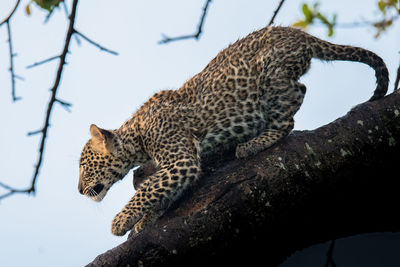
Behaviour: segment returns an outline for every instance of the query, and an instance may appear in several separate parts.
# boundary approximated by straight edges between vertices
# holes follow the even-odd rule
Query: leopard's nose
[[[79,181],[78,185],[78,189],[79,193],[83,195],[83,187]]]

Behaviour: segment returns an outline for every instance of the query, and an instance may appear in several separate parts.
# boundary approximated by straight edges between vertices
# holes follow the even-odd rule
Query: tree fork
[[[202,164],[204,172],[199,182],[153,225],[114,248],[98,256],[89,266],[206,266],[211,263],[235,266],[245,263],[247,267],[262,262],[262,266],[276,266],[297,250],[322,242],[352,235],[371,232],[400,231],[399,195],[400,181],[399,177],[400,143],[400,92],[396,91],[383,99],[358,105],[346,115],[329,124],[312,131],[295,131],[274,146],[250,158],[243,160],[234,160],[232,152],[206,158]]]

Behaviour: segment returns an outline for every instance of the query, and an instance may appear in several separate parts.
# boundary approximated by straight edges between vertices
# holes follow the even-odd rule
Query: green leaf
[[[386,12],[386,10],[385,9],[387,5],[384,1],[380,0],[378,3],[378,7],[381,12],[385,14]]]
[[[399,1],[397,0],[388,0],[388,5],[392,6],[393,7],[397,7]]]
[[[305,28],[310,24],[304,20],[300,20],[292,24],[293,27],[301,28]]]
[[[302,7],[302,11],[305,17],[305,21],[308,22],[312,22],[314,17],[312,12],[308,6],[307,4],[303,4]]]
[[[332,37],[334,33],[334,29],[331,25],[329,28],[328,26],[328,36],[331,37]]]
[[[334,12],[331,24],[334,25],[336,25],[337,21],[337,14],[335,13]]]
[[[47,10],[48,12],[52,12],[54,8],[58,6],[61,1],[64,1],[62,0],[31,0],[34,2],[40,7],[43,9]]]
[[[318,12],[317,14],[317,18],[320,19],[323,24],[327,25],[331,25],[331,24],[325,16]]]

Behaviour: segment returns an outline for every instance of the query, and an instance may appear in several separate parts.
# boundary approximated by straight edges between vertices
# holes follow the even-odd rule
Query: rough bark
[[[263,266],[275,266],[282,262],[295,251],[323,241],[367,232],[400,231],[400,213],[398,213],[400,177],[398,167],[400,155],[400,94],[398,91],[380,100],[358,105],[345,116],[329,124],[312,131],[296,131],[266,151],[246,160],[235,160],[231,152],[206,159],[202,166],[205,170],[200,182],[189,191],[183,198],[152,226],[118,246],[98,256],[89,266],[197,266],[221,263],[225,266],[235,266],[245,263],[245,267],[261,261]]]

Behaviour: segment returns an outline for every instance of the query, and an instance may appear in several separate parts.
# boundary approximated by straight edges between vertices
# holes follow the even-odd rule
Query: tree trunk
[[[152,226],[118,246],[98,256],[89,266],[206,266],[212,264],[224,264],[220,266],[252,265],[275,266],[282,262],[295,251],[317,243],[351,235],[371,232],[400,231],[399,194],[400,182],[398,170],[400,151],[400,93],[397,91],[383,99],[358,105],[345,116],[327,125],[312,131],[295,131],[274,146],[246,160],[236,160],[231,152],[208,158],[202,164],[204,172],[200,181]]]

